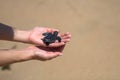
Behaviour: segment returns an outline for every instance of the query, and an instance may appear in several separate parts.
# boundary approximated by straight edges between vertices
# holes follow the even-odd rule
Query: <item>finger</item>
[[[70,35],[70,34],[71,33],[67,32],[63,34],[61,34],[61,37],[64,37]]]
[[[61,55],[61,53],[59,52],[55,52],[57,53],[50,52],[52,53],[47,53],[49,54],[47,58],[47,60],[50,60],[57,57]]]
[[[57,43],[53,43],[48,46],[51,47],[59,47],[65,45],[65,43],[63,42],[59,42],[61,43],[55,42]]]
[[[71,38],[71,37],[70,33],[69,35],[61,37],[62,39],[66,39]]]
[[[71,41],[69,40],[71,39],[62,39],[62,42],[66,43]]]

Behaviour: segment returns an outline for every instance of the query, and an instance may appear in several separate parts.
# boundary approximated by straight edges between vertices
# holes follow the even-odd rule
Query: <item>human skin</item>
[[[43,38],[42,34],[46,32],[50,32],[54,33],[52,32],[56,31],[60,32],[56,29],[40,27],[35,27],[31,30],[24,30],[14,29],[13,27],[0,23],[0,40],[16,41],[19,42],[34,44],[34,46],[30,46],[27,48],[20,50],[0,50],[0,65],[4,65],[12,63],[20,62],[30,60],[39,60],[43,61],[50,60],[59,56],[62,55],[62,52],[67,42],[69,42],[71,37],[70,33],[59,34],[59,35],[62,39],[62,41],[60,43],[56,41],[56,42],[51,44],[48,46],[47,46],[43,43],[41,39]]]
[[[50,48],[46,47],[34,46],[30,46],[24,49],[20,50],[0,50],[0,66],[3,66],[4,65],[13,63],[26,61],[31,60],[38,60],[43,61],[50,60],[57,57],[62,55],[62,52],[65,46],[64,44],[64,46],[56,47],[57,48],[54,47]]]

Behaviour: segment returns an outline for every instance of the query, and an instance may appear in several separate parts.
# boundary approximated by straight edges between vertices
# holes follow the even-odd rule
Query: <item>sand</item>
[[[40,26],[47,27],[56,28],[60,29],[61,33],[67,32],[68,31],[72,34],[72,38],[71,41],[66,47],[64,51],[64,55],[53,60],[45,62],[37,61],[30,61],[19,63],[18,63],[11,65],[11,70],[9,71],[0,71],[0,80],[120,80],[120,0],[0,0],[0,22],[7,24],[20,29],[31,29],[36,26]],[[15,44],[17,49],[26,48],[24,47],[30,46],[27,44],[4,41],[0,41],[0,49],[13,47]]]

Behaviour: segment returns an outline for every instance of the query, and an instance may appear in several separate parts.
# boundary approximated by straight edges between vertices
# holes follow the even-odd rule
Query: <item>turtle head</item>
[[[56,31],[54,31],[53,35],[56,36],[58,35],[58,32]]]

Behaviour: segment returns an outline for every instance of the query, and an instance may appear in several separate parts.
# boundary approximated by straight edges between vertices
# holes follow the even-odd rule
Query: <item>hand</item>
[[[13,49],[9,50],[0,50],[0,66],[9,64],[13,63],[26,61],[30,60],[34,60],[32,59],[37,60],[35,59],[43,61],[48,60],[50,60],[59,56],[62,55],[62,52],[65,46],[66,45],[62,45],[64,46],[51,48],[47,47],[33,46],[28,47],[27,49],[17,50],[11,50]]]
[[[56,31],[60,32],[56,29],[49,28],[39,27],[35,27],[34,29],[30,31],[29,39],[31,43],[36,44],[40,46],[46,47],[46,46],[41,39],[44,37],[42,34],[48,32],[54,33],[52,32]],[[57,34],[61,37],[62,41],[60,43],[58,42],[52,43],[47,47],[57,47],[62,46],[66,43],[70,41],[70,37],[71,37],[70,33],[66,32],[68,33],[62,34]]]
[[[64,44],[63,46],[57,47],[51,47],[53,48],[45,47],[35,46],[31,46],[27,48],[28,53],[29,53],[33,56],[30,58],[34,59],[41,60],[41,61],[50,60],[57,57],[62,55],[62,52],[65,46]]]

